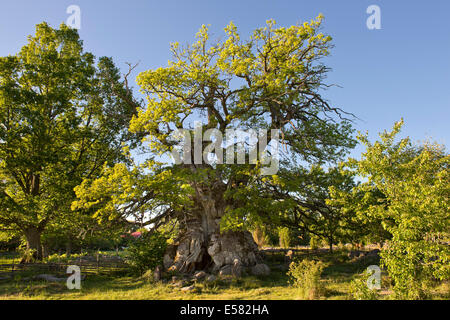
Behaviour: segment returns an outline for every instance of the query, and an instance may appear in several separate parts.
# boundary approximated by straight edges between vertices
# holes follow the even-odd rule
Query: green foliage
[[[311,235],[325,241],[330,246],[341,241],[346,241],[350,239],[351,230],[358,230],[358,226],[354,211],[342,212],[341,206],[327,202],[330,197],[330,189],[334,188],[338,190],[349,191],[355,188],[354,173],[348,170],[344,170],[340,167],[331,167],[327,169],[319,165],[312,165],[309,169],[293,166],[282,168],[277,175],[263,179],[264,199],[259,191],[258,205],[260,205],[260,212],[265,213],[269,212],[273,214],[268,214],[265,221],[271,224],[279,225],[300,231],[300,236]],[[264,208],[266,199],[269,204]]]
[[[0,58],[0,229],[18,229],[27,239],[29,248],[36,250],[36,256],[40,259],[40,236],[51,222],[63,225],[74,216],[69,207],[75,196],[73,189],[85,179],[97,178],[106,162],[111,165],[119,161],[125,161],[122,151],[122,144],[132,143],[126,126],[136,110],[130,91],[120,79],[120,74],[110,58],[100,58],[97,65],[93,54],[84,52],[77,31],[63,24],[57,29],[53,29],[46,22],[36,26],[36,35],[28,37],[28,43],[16,54]]]
[[[350,284],[350,292],[354,299],[359,300],[377,300],[379,299],[379,295],[376,289],[370,289],[368,285],[368,280],[370,276],[370,272],[364,272],[364,273],[357,276]]]
[[[310,247],[312,250],[316,250],[321,246],[322,242],[317,236],[312,235],[310,238],[310,244],[309,242]]]
[[[149,269],[152,270],[163,263],[163,256],[165,252],[167,244],[167,239],[165,235],[155,232],[140,237],[131,241],[127,250],[126,261],[131,267],[133,271],[140,275],[141,275]]]
[[[14,250],[18,248],[20,244],[20,233],[16,231],[17,232],[11,231],[0,231],[0,251],[5,250],[10,251]]]
[[[26,246],[22,245],[20,245],[17,251],[20,255],[21,259],[21,261],[25,261],[27,263],[31,263],[35,262],[36,258],[36,249],[28,248]]]
[[[147,95],[147,106],[140,108],[130,124],[129,131],[144,136],[142,141],[149,145],[150,155],[142,164],[131,167],[120,165],[105,169],[102,178],[85,182],[75,190],[80,201],[75,202],[73,207],[94,210],[100,219],[113,219],[119,216],[135,216],[149,211],[156,212],[152,222],[164,224],[170,220],[185,221],[186,215],[206,215],[204,208],[214,204],[215,216],[220,218],[220,230],[236,230],[251,229],[263,215],[263,223],[270,221],[278,222],[277,202],[285,192],[275,194],[266,190],[281,181],[277,176],[265,177],[261,175],[261,162],[244,165],[204,163],[200,166],[187,163],[179,165],[155,161],[156,156],[177,150],[175,138],[176,129],[191,130],[196,120],[201,120],[204,125],[203,130],[216,129],[223,133],[228,129],[244,130],[249,128],[280,129],[291,154],[285,157],[299,161],[312,161],[320,163],[341,159],[354,144],[350,122],[342,117],[346,113],[328,104],[321,96],[321,90],[327,86],[324,82],[329,69],[321,63],[321,59],[327,56],[331,48],[331,37],[320,32],[323,15],[317,19],[287,28],[277,26],[273,20],[268,20],[266,27],[258,28],[246,39],[241,38],[236,26],[231,22],[225,29],[225,39],[218,41],[211,41],[208,26],[202,26],[193,44],[182,47],[174,42],[171,47],[172,57],[168,65],[140,73],[137,80],[143,94]],[[187,135],[185,143],[192,148],[192,135]]]
[[[278,231],[279,239],[279,244],[281,248],[289,248],[291,245],[292,240],[291,233],[289,229],[285,227],[281,227],[283,228],[279,228],[279,233]]]
[[[321,295],[323,290],[322,286],[320,282],[320,277],[323,270],[324,266],[323,262],[319,261],[305,259],[301,261],[293,262],[290,264],[288,273],[287,274],[290,278],[296,288],[298,288],[301,299],[311,300],[318,299]]]
[[[419,299],[426,296],[427,283],[434,280],[448,280],[450,276],[450,249],[448,245],[450,216],[448,208],[448,199],[450,192],[450,173],[449,169],[450,157],[442,146],[428,143],[415,147],[407,137],[395,143],[395,138],[403,125],[403,120],[395,125],[392,131],[380,134],[381,140],[371,144],[366,135],[361,135],[357,138],[366,146],[366,151],[362,155],[361,160],[350,159],[347,165],[366,180],[350,193],[345,194],[337,192],[332,198],[345,200],[349,207],[354,207],[354,202],[362,198],[365,209],[364,215],[370,220],[379,219],[385,231],[390,234],[391,238],[381,253],[382,261],[394,283],[394,290],[397,297],[404,299]],[[373,196],[376,192],[382,194],[377,196],[375,202]]]
[[[65,263],[81,258],[81,257],[85,257],[89,254],[86,252],[82,252],[84,253],[74,254],[65,254],[67,253],[61,254],[54,254],[50,255],[44,259],[45,262],[52,263],[62,263],[67,262]]]

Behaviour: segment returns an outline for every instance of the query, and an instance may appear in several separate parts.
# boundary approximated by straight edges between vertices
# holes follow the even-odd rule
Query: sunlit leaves
[[[382,253],[383,263],[387,268],[390,275],[395,281],[395,289],[397,296],[405,298],[423,298],[426,291],[426,284],[434,279],[444,280],[450,277],[449,259],[450,253],[448,245],[450,216],[449,206],[450,182],[449,168],[450,158],[444,147],[427,142],[418,146],[412,144],[407,137],[397,142],[396,138],[403,124],[403,121],[396,123],[391,132],[383,132],[375,143],[371,143],[366,135],[360,135],[359,140],[367,147],[360,160],[351,159],[347,164],[366,180],[349,194],[334,192],[333,197],[335,202],[340,202],[348,208],[359,207],[360,214],[381,219],[383,228],[393,236]]]
[[[98,177],[105,162],[113,164],[119,161],[127,161],[121,147],[132,143],[131,136],[127,130],[128,124],[135,112],[136,107],[130,91],[120,79],[120,73],[110,58],[100,58],[97,64],[93,55],[84,51],[77,31],[62,24],[58,30],[45,23],[36,26],[36,34],[28,38],[28,42],[17,54],[0,58],[0,228],[15,228],[22,231],[33,228],[40,233],[50,224],[58,222],[64,226],[64,219],[70,219],[70,204],[75,196],[73,189],[84,180]]]

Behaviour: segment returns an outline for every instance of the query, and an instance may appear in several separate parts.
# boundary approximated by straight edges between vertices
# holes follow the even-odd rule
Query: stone
[[[212,282],[216,280],[217,279],[216,276],[212,275],[209,275],[206,279],[207,282]]]
[[[179,280],[179,281],[174,282],[170,285],[176,288],[182,288],[186,286],[189,283],[183,280]]]
[[[241,264],[239,260],[237,259],[235,259],[234,262],[232,269],[232,274],[233,276],[238,278],[242,276],[242,269],[243,269]]]
[[[34,279],[38,279],[43,280],[50,282],[63,282],[67,280],[66,278],[58,278],[52,275],[46,274],[42,274],[34,277]]]
[[[207,276],[206,272],[202,271],[199,271],[194,274],[194,278],[197,280],[200,280],[206,278]]]
[[[156,282],[160,281],[162,278],[162,268],[161,266],[157,266],[154,271],[153,274],[153,280]]]
[[[219,274],[221,276],[227,276],[232,275],[232,266],[230,265],[226,265],[224,266],[220,269]]]
[[[257,264],[251,268],[251,272],[253,275],[260,276],[266,276],[270,274],[270,268],[265,264]]]
[[[183,292],[187,292],[191,291],[195,289],[195,284],[187,287],[185,287],[181,288],[182,293]]]

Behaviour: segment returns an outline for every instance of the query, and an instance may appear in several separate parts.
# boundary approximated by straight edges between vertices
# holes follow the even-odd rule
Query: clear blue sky
[[[134,76],[140,71],[166,65],[169,58],[169,43],[176,41],[183,43],[191,42],[201,24],[211,24],[211,29],[217,37],[224,35],[222,29],[233,20],[243,35],[248,35],[255,27],[264,26],[266,19],[274,18],[280,26],[288,26],[316,17],[320,12],[325,15],[324,31],[334,37],[335,50],[325,62],[333,69],[328,82],[338,84],[343,88],[333,88],[324,94],[335,105],[355,114],[363,120],[356,123],[357,130],[368,130],[372,138],[379,132],[390,127],[403,116],[406,123],[403,133],[414,140],[433,139],[448,146],[450,141],[450,0],[413,1],[409,0],[270,0],[233,0],[229,1],[207,0],[196,1],[92,0],[16,0],[0,2],[0,56],[14,54],[25,44],[27,35],[34,33],[34,26],[44,20],[56,27],[69,18],[66,10],[69,5],[78,5],[81,9],[81,35],[86,49],[98,56],[112,56],[118,65],[126,69],[125,62],[141,62]],[[369,30],[366,26],[367,6],[377,4],[381,8],[382,30]],[[353,154],[361,152],[359,147]]]

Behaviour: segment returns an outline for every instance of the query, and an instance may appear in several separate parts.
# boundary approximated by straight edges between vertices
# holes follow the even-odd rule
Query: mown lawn
[[[142,299],[147,300],[179,300],[183,299],[196,300],[214,300],[218,299],[247,300],[299,299],[298,290],[290,285],[286,270],[287,266],[283,254],[273,254],[265,258],[272,270],[271,276],[264,277],[246,276],[238,279],[232,278],[219,279],[212,282],[197,282],[194,291],[186,292],[172,286],[169,281],[155,283],[144,278],[126,275],[90,275],[83,281],[81,290],[69,290],[64,283],[48,283],[44,281],[28,281],[19,276],[9,280],[0,280],[0,299],[70,299],[109,300],[123,299],[130,300]],[[326,266],[320,280],[324,288],[320,299],[352,299],[350,292],[350,282],[369,265],[378,263],[377,259],[349,260],[345,251],[337,252],[333,254],[322,252],[311,253],[306,251],[297,254],[297,258],[308,257],[318,259],[324,262]],[[434,298],[439,299],[448,299],[448,285],[444,284],[439,287]],[[383,287],[381,299],[389,299],[389,282],[385,274],[382,280]]]

